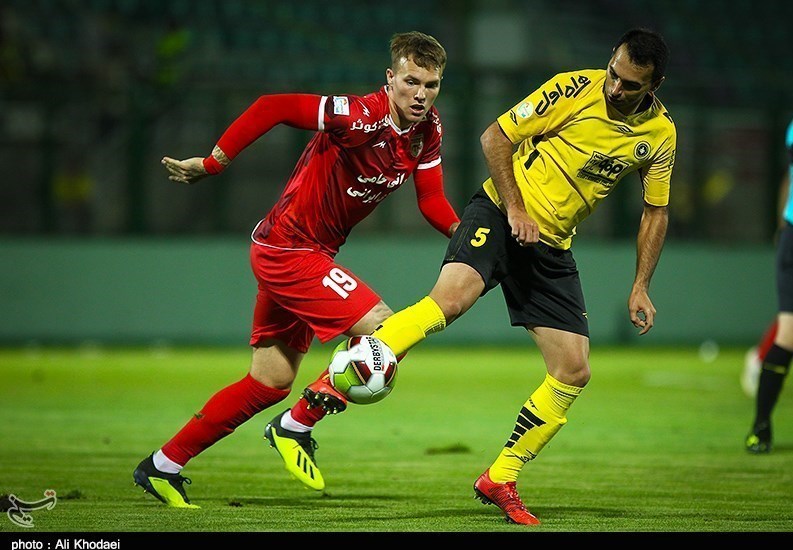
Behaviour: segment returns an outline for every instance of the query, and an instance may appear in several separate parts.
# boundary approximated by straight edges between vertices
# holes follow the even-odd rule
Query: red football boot
[[[314,407],[321,407],[325,410],[327,414],[334,414],[342,412],[347,408],[347,398],[332,386],[329,379],[329,375],[326,373],[303,390],[303,397],[307,400],[309,408]]]
[[[483,504],[496,504],[504,513],[508,522],[525,525],[539,525],[540,521],[532,514],[527,509],[518,494],[516,487],[516,482],[498,483],[491,480],[488,469],[478,478],[474,484],[474,490],[477,498],[481,500]]]

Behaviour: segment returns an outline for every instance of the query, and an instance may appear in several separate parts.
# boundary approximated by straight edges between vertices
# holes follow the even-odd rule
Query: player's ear
[[[651,85],[651,90],[653,93],[656,92],[661,85],[665,79],[665,77],[660,77],[657,81],[653,82],[652,87]]]
[[[390,67],[386,69],[386,78],[387,84],[390,88],[391,87],[393,83],[394,73],[393,71]]]

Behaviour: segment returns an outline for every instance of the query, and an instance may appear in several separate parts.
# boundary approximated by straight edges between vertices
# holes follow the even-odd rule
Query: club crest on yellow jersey
[[[643,160],[648,157],[651,151],[651,145],[646,141],[641,141],[634,147],[634,155],[637,160]]]

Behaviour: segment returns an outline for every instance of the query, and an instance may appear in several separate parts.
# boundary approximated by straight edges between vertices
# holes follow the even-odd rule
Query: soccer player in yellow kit
[[[430,334],[440,331],[468,310],[481,296],[500,284],[513,326],[524,327],[535,341],[545,361],[548,373],[520,409],[509,439],[494,461],[474,483],[475,495],[486,504],[496,503],[509,521],[530,526],[541,523],[523,504],[515,486],[520,472],[567,422],[567,412],[590,379],[588,321],[578,270],[570,248],[577,227],[615,187],[625,175],[638,171],[644,206],[638,232],[636,272],[627,303],[630,320],[643,336],[653,327],[656,311],[647,291],[661,253],[668,224],[667,208],[676,146],[676,131],[673,121],[655,93],[663,81],[669,52],[663,37],[653,31],[640,28],[629,30],[617,41],[606,69],[589,69],[559,73],[499,117],[480,137],[490,176],[471,199],[448,246],[438,280],[427,297],[386,319],[374,333],[400,356]],[[344,400],[325,385],[323,401]]]

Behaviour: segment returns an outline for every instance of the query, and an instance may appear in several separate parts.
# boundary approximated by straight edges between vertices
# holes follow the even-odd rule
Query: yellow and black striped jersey
[[[568,249],[576,232],[576,226],[588,216],[626,174],[639,170],[644,202],[656,206],[666,206],[669,201],[670,182],[676,151],[676,131],[673,121],[659,99],[652,94],[650,108],[626,117],[607,104],[604,92],[606,71],[601,68],[559,73],[498,118],[498,122],[507,137],[519,147],[513,156],[513,166],[516,179],[528,213],[539,224],[540,240],[555,248]],[[501,208],[502,204],[492,180],[488,179],[484,184],[485,193]]]

